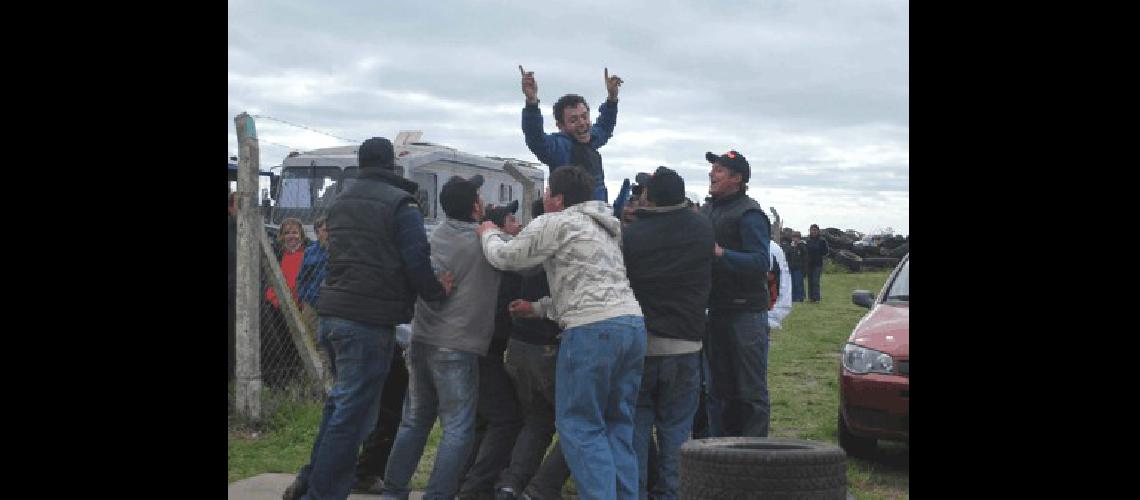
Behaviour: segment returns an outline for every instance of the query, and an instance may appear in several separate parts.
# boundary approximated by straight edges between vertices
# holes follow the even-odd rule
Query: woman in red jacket
[[[265,299],[262,305],[262,329],[261,353],[262,378],[267,387],[281,388],[299,377],[303,369],[300,357],[289,332],[281,306],[280,299],[271,285],[267,285]],[[287,285],[291,292],[291,299],[295,305],[298,303],[297,280],[305,249],[309,242],[305,236],[300,220],[293,218],[288,218],[282,222],[273,246],[274,251]]]

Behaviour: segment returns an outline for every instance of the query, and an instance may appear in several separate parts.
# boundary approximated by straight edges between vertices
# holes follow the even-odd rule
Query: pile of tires
[[[846,455],[842,449],[831,444],[805,440],[774,438],[725,437],[692,440],[681,446],[679,498],[695,500],[758,499],[794,498],[799,499],[845,499],[847,490]]]
[[[899,258],[891,257],[866,257],[862,259],[862,269],[892,269],[897,265],[900,260]]]
[[[838,265],[845,267],[854,272],[858,272],[862,270],[864,259],[852,251],[850,250],[835,250],[830,255],[831,259]]]

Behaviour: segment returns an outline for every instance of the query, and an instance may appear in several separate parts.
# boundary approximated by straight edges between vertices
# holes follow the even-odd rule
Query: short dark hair
[[[532,202],[531,210],[532,212],[531,217],[534,218],[544,214],[544,206],[543,201],[540,197]]]
[[[452,219],[473,222],[472,215],[472,210],[478,198],[478,186],[471,182],[458,176],[452,176],[441,189],[439,197],[440,204],[447,216]]]
[[[327,214],[326,216],[322,216],[317,219],[314,223],[314,230],[318,230],[323,227],[327,226]]]
[[[566,165],[556,168],[551,174],[549,182],[550,186],[550,195],[563,195],[563,204],[566,208],[582,202],[589,201],[592,197],[595,182],[594,178],[581,167],[576,165]]]
[[[646,199],[660,206],[667,206],[676,205],[682,203],[685,199],[684,193],[685,185],[683,180],[676,171],[660,165],[648,181],[646,189],[647,193]]]
[[[816,224],[811,224],[809,227],[809,229],[819,229],[819,226]]]
[[[584,104],[589,110],[589,105],[582,96],[574,94],[567,94],[558,99],[553,106],[553,112],[557,123],[563,123],[564,109],[568,106],[572,108],[577,106],[579,104]]]

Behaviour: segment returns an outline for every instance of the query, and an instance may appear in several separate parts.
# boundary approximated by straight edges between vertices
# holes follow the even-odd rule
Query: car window
[[[909,301],[909,258],[903,265],[897,274],[887,294],[886,301]]]

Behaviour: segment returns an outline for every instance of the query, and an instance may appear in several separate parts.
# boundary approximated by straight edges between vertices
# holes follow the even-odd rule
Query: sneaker
[[[377,476],[365,476],[357,478],[351,491],[354,493],[358,493],[378,495],[382,494],[384,483],[383,479]]]
[[[495,500],[517,500],[518,497],[512,488],[508,487],[503,487],[498,489],[495,493]]]

